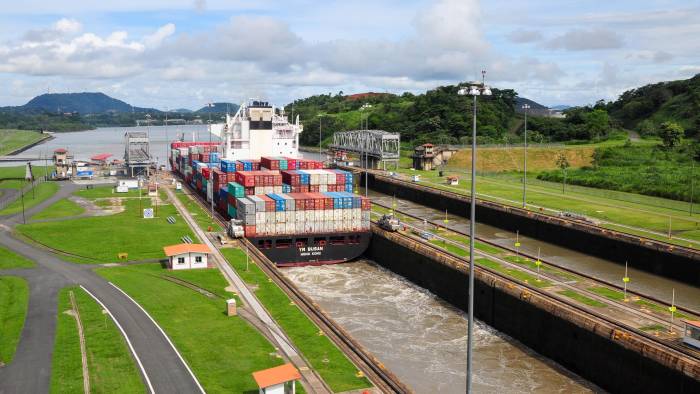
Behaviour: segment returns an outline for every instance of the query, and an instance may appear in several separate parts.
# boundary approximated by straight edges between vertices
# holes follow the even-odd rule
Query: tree
[[[609,117],[607,111],[603,109],[596,109],[584,115],[584,119],[587,131],[592,138],[597,138],[601,136],[606,134],[609,130]]]
[[[556,165],[562,170],[564,175],[562,187],[562,193],[565,193],[565,189],[567,172],[567,168],[570,167],[570,162],[569,164],[567,157],[563,154],[565,153],[559,153],[556,160]]]
[[[668,121],[663,123],[662,123],[659,129],[659,135],[662,140],[663,146],[670,149],[680,144],[682,138],[684,134],[684,130],[682,126],[675,122]]]

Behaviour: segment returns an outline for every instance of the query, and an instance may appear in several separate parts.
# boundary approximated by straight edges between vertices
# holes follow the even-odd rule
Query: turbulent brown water
[[[428,291],[413,284],[402,277],[383,269],[368,259],[356,262],[329,266],[287,268],[282,271],[288,277],[403,381],[419,393],[464,393],[466,388],[466,315]],[[476,392],[503,393],[543,392],[550,393],[588,393],[596,388],[577,376],[526,348],[522,345],[478,321],[475,330],[474,365],[475,369],[474,388]]]

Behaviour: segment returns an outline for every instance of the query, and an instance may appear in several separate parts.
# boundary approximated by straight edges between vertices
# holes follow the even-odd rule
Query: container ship
[[[368,248],[370,237],[370,200],[353,193],[353,173],[325,167],[323,162],[301,158],[298,151],[298,138],[303,129],[298,117],[291,124],[282,108],[275,108],[266,102],[252,100],[243,104],[233,116],[226,115],[226,121],[218,134],[222,142],[192,142],[176,141],[171,143],[170,158],[171,167],[188,185],[209,202],[213,201],[219,214],[242,226],[245,237],[273,262],[280,266],[319,265],[345,262],[358,257]]]

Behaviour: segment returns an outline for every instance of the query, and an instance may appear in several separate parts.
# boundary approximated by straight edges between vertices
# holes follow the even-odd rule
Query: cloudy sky
[[[630,88],[656,81],[686,78],[700,72],[700,3],[694,1],[615,0],[562,1],[454,0],[253,1],[247,0],[61,0],[27,0],[4,3],[0,16],[0,105],[20,105],[43,92],[101,91],[135,105],[162,108],[197,108],[210,101],[240,101],[248,97],[261,97],[282,105],[295,98],[321,93],[377,91],[419,93],[436,86],[477,78],[486,69],[488,82],[496,87],[517,89],[519,94],[547,105],[591,103],[600,98],[611,99]]]

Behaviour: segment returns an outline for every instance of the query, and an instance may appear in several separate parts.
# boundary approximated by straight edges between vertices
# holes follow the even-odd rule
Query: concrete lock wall
[[[677,247],[668,248],[667,244],[646,240],[587,225],[581,225],[557,218],[485,201],[477,202],[476,213],[479,222],[513,232],[518,231],[523,235],[623,264],[628,261],[630,266],[661,276],[684,282],[696,286],[700,284],[700,254]],[[369,174],[369,188],[373,190],[407,200],[456,215],[469,218],[469,201],[467,196],[456,196],[452,193],[442,193],[431,188],[408,184]]]
[[[558,310],[550,304],[535,304],[536,300],[524,298],[506,290],[513,285],[500,283],[475,275],[475,315],[477,319],[514,338],[543,356],[547,357],[603,388],[612,392],[629,393],[700,393],[700,381],[641,354],[653,354],[655,349],[641,345],[637,351],[606,336],[602,325],[577,320],[577,316],[564,308]],[[462,310],[467,312],[468,276],[464,270],[423,254],[416,245],[403,245],[385,237],[383,231],[376,231],[366,255],[377,263],[427,289]]]

